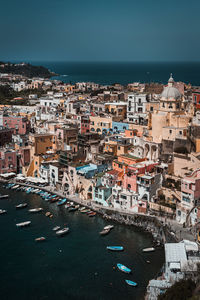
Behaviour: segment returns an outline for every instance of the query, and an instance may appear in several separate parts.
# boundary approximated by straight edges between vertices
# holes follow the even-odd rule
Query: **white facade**
[[[145,94],[135,94],[133,93],[128,95],[127,112],[127,116],[128,122],[139,123],[139,118],[145,118],[146,116],[146,111],[147,95]]]

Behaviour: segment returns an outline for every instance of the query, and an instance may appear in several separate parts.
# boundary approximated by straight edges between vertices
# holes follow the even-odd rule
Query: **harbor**
[[[154,253],[143,253],[142,249],[152,247],[152,238],[150,234],[141,232],[134,227],[128,227],[102,218],[97,215],[92,218],[78,210],[69,213],[65,205],[59,206],[55,203],[50,203],[38,195],[0,187],[0,194],[9,194],[9,197],[1,200],[1,208],[7,210],[7,214],[0,218],[2,232],[1,237],[3,247],[1,261],[2,268],[6,275],[2,283],[11,299],[16,291],[21,299],[35,299],[33,295],[36,288],[42,299],[52,299],[59,294],[59,299],[71,299],[79,295],[80,299],[88,298],[87,292],[90,288],[90,299],[121,299],[125,294],[127,299],[141,299],[145,292],[149,280],[158,274],[164,261],[163,250],[158,248]],[[56,231],[52,230],[58,225],[61,229],[69,226],[69,232],[61,238],[56,237]],[[121,263],[132,270],[132,274],[125,274],[117,270],[117,263]],[[115,225],[107,236],[102,236],[98,233],[109,225]],[[117,245],[124,247],[123,251],[107,251],[106,246]],[[20,229],[14,225],[25,221],[32,221],[28,227]],[[40,213],[29,213],[28,209],[43,208]],[[125,279],[137,283],[137,287],[129,286]],[[15,210],[20,203],[27,203],[27,207]],[[22,293],[19,281],[24,279],[25,287]],[[14,258],[11,249],[7,249],[12,245],[17,253]],[[38,237],[45,237],[45,242],[35,242]],[[52,219],[46,216],[47,211],[51,213]],[[7,280],[9,274],[11,274],[12,281]],[[36,280],[32,281],[33,275]]]

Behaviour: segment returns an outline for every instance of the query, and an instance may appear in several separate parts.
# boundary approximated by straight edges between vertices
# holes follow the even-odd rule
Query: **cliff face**
[[[55,75],[55,74],[51,72],[46,68],[42,66],[34,66],[30,64],[26,64],[22,63],[23,64],[18,64],[10,63],[0,62],[0,73],[16,74],[25,76],[29,78],[36,77],[50,78],[51,76]]]

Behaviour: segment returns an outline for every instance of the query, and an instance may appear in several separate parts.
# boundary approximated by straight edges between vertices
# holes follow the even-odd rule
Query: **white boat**
[[[8,198],[8,195],[0,195],[0,199]]]
[[[104,227],[104,230],[110,229],[110,230],[114,228],[114,225],[108,225]]]
[[[60,228],[60,226],[55,226],[53,229],[53,231],[58,231]]]
[[[66,227],[60,230],[56,231],[56,235],[61,236],[69,232],[69,229],[70,228]]]
[[[16,224],[17,227],[23,227],[27,226],[31,224],[31,221],[28,221],[24,222]]]
[[[32,209],[27,210],[32,213],[34,213],[38,212],[43,211],[43,208],[36,208]]]
[[[36,242],[45,241],[47,239],[44,237],[40,237],[35,239]]]
[[[149,248],[145,248],[141,251],[146,252],[151,252],[155,251],[155,248],[151,247]]]
[[[27,203],[22,203],[18,205],[16,205],[16,209],[21,208],[23,208],[27,206]]]
[[[11,189],[15,189],[19,187],[19,185],[14,185],[16,186],[11,187]]]
[[[79,211],[85,210],[86,208],[87,207],[83,207],[79,208]]]
[[[0,209],[0,214],[4,214],[8,211],[7,210]]]

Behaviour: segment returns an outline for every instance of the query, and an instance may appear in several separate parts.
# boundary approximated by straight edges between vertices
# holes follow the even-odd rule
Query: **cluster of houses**
[[[176,83],[171,75],[168,81],[159,94],[149,92],[145,90],[145,85],[137,83],[124,87],[118,83],[111,86],[103,86],[93,83],[77,83],[73,85],[49,80],[50,85],[48,90],[44,89],[44,95],[38,98],[35,94],[29,95],[31,105],[23,106],[0,105],[0,174],[3,176],[10,173],[22,174],[26,177],[33,177],[40,178],[49,185],[69,195],[77,193],[83,201],[92,202],[98,205],[128,212],[147,214],[162,214],[175,219],[186,226],[197,226],[200,213],[199,204],[200,196],[200,115],[199,111],[200,99],[200,90],[196,87],[187,86],[183,83]],[[35,84],[46,80],[30,80],[29,84]]]

